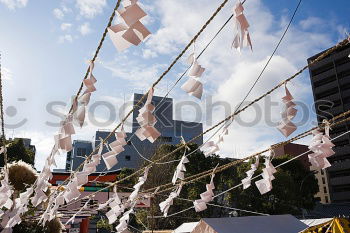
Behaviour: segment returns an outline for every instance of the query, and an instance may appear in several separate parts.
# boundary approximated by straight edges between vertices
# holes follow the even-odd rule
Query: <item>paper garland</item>
[[[329,127],[326,126],[326,133],[324,136],[322,132],[321,132],[317,130],[312,131],[313,135],[313,137],[311,142],[309,146],[309,148],[313,153],[308,155],[309,160],[311,164],[315,167],[319,169],[323,169],[327,168],[331,166],[327,158],[331,156],[336,153],[331,148],[335,146],[331,141],[329,137]]]
[[[117,49],[120,52],[128,48],[132,45],[137,46],[143,41],[151,34],[148,30],[140,21],[140,20],[147,15],[139,6],[137,3],[137,0],[128,0],[123,2],[124,7],[121,8],[116,11],[119,17],[124,22],[108,27],[108,32],[111,39],[114,45]]]
[[[181,87],[182,89],[190,95],[194,96],[199,99],[201,99],[203,91],[203,85],[199,80],[205,70],[202,66],[198,64],[196,57],[194,53],[192,53],[187,60],[187,61],[191,66],[188,72],[188,76],[190,77]]]
[[[285,90],[286,94],[282,99],[283,102],[285,106],[283,112],[281,113],[282,117],[282,120],[277,127],[278,130],[286,137],[287,137],[294,132],[297,128],[297,127],[291,120],[295,117],[297,113],[297,109],[293,108],[297,105],[292,101],[293,97],[286,86],[285,85]]]
[[[263,174],[262,172],[263,179],[256,181],[255,183],[259,191],[262,195],[272,190],[272,180],[274,180],[276,178],[272,175],[277,172],[277,171],[272,164],[269,157],[268,157],[266,158],[265,159],[265,167],[263,170]]]
[[[236,48],[239,51],[241,51],[243,47],[248,47],[248,46],[252,49],[252,45],[249,32],[248,30],[249,26],[249,24],[243,12],[244,8],[241,2],[238,2],[235,7],[234,10],[234,24],[235,34],[234,39],[232,43],[232,47]]]
[[[228,135],[228,128],[230,124],[231,123],[227,123],[223,128],[219,135],[218,139],[216,142],[212,141],[208,141],[201,146],[200,150],[204,153],[205,157],[207,157],[220,151],[219,143],[220,144],[224,142],[224,136],[227,135]]]
[[[246,172],[247,176],[246,178],[242,179],[243,189],[246,189],[250,187],[251,185],[251,180],[253,176],[255,171],[258,169],[259,163],[259,156],[256,156],[255,159],[255,163],[252,163],[251,165],[251,169]]]
[[[95,92],[96,90],[95,84],[97,81],[92,72],[93,72],[94,66],[94,62],[90,60],[89,69],[89,73],[87,78],[83,80],[84,86],[85,86],[85,90],[83,94],[78,98],[78,102],[73,102],[73,111],[75,114],[75,118],[81,128],[84,124],[86,112],[86,108],[89,103],[92,92]]]
[[[134,190],[133,191],[128,198],[128,203],[130,204],[135,203],[135,202],[137,199],[139,191],[142,185],[146,182],[148,175],[148,174],[150,167],[146,167],[148,168],[145,168],[144,175],[140,177],[139,176],[138,183],[133,186]]]
[[[155,108],[153,104],[151,103],[153,95],[154,90],[155,89],[151,88],[148,93],[147,99],[144,106],[139,110],[139,113],[137,118],[136,119],[141,127],[134,134],[142,141],[146,139],[147,139],[152,143],[161,135],[159,131],[155,128],[155,125],[157,121],[155,117],[151,114],[154,112]]]
[[[214,196],[213,189],[214,191],[215,187],[213,180],[215,176],[214,172],[211,176],[211,180],[209,184],[206,185],[206,187],[207,191],[206,191],[201,194],[200,195],[201,199],[196,200],[193,202],[195,209],[196,212],[200,212],[208,208],[206,204],[213,200]]]
[[[172,184],[173,182],[174,186],[177,180],[178,179],[183,180],[184,178],[184,173],[186,170],[185,164],[189,162],[188,158],[184,155],[183,156],[180,161],[175,171],[172,179]]]
[[[109,170],[113,167],[118,163],[116,156],[120,153],[124,151],[123,145],[124,147],[127,143],[125,139],[127,136],[122,125],[120,132],[116,132],[115,135],[116,140],[109,144],[109,146],[111,149],[111,150],[103,154],[102,157],[105,163],[107,169]]]
[[[165,217],[167,217],[170,206],[173,205],[173,200],[179,196],[182,189],[182,185],[180,184],[176,189],[175,191],[171,192],[168,198],[164,201],[159,204],[160,209],[164,216]]]

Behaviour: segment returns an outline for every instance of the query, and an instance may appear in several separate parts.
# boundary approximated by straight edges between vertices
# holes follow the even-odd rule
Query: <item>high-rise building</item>
[[[136,117],[138,116],[138,109],[133,112],[132,119],[132,128],[131,132],[127,132],[127,138],[131,141],[124,147],[124,151],[117,155],[118,164],[113,167],[111,171],[123,168],[137,168],[144,160],[141,156],[149,159],[157,147],[162,144],[170,144],[175,145],[181,143],[181,137],[183,137],[186,142],[203,132],[202,123],[181,121],[173,119],[173,100],[170,98],[166,98],[155,96],[153,96],[152,103],[156,108],[153,115],[157,118],[157,122],[155,126],[161,135],[154,143],[150,143],[148,140],[140,141],[138,137],[134,134],[139,127]],[[94,142],[78,140],[74,140],[73,145],[73,150],[67,153],[66,168],[67,171],[76,170],[79,165],[85,160],[85,156],[90,154],[94,147],[98,146],[100,142],[100,138],[105,138],[111,131],[99,130],[96,133]],[[133,94],[133,106],[144,96],[140,94]],[[97,168],[98,172],[106,171],[105,163],[102,160],[100,164]],[[203,142],[203,138],[201,137],[195,140],[196,144],[201,145]],[[108,143],[114,142],[115,137],[113,136],[109,138]],[[104,148],[103,153],[107,152],[107,148]]]
[[[321,123],[325,119],[329,119],[337,115],[350,109],[350,60],[349,56],[350,52],[350,46],[348,45],[337,50],[320,61],[312,65],[309,69],[310,76],[313,92],[318,123]],[[329,188],[324,190],[326,193],[329,189],[330,198],[331,202],[350,202],[350,134],[347,134],[333,141],[336,146],[334,147],[335,155],[329,157],[329,160],[332,165],[327,171],[328,184]],[[333,138],[349,130],[350,130],[350,123],[349,122],[333,127],[329,135]],[[308,59],[309,63],[316,58],[319,54],[318,54]]]

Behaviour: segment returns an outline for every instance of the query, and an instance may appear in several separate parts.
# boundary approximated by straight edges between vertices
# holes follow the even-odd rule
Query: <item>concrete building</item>
[[[111,169],[111,171],[123,168],[137,168],[144,160],[139,156],[141,155],[149,159],[157,147],[162,144],[170,144],[175,145],[181,143],[181,136],[187,141],[202,133],[203,129],[202,123],[181,121],[173,119],[173,100],[170,98],[166,98],[155,96],[152,99],[152,104],[156,107],[154,114],[157,119],[157,122],[155,126],[162,135],[152,144],[147,140],[141,141],[134,134],[139,127],[136,117],[138,116],[138,111],[134,110],[132,117],[132,128],[131,132],[127,132],[127,138],[131,141],[124,147],[125,151],[117,155],[118,164]],[[100,144],[100,138],[105,138],[111,131],[99,130],[96,133],[94,142],[78,140],[73,141],[73,150],[67,153],[66,168],[67,171],[75,170],[84,160],[85,155],[89,155],[94,147]],[[140,100],[143,95],[134,93],[133,100],[134,105]],[[106,170],[105,164],[102,161],[97,168],[97,171],[101,172]],[[203,143],[203,138],[201,137],[194,142],[200,145]],[[114,141],[116,137],[113,136],[108,139],[109,144]],[[104,148],[103,153],[107,152],[107,148]]]
[[[329,119],[336,115],[349,110],[350,106],[350,61],[349,57],[350,51],[350,46],[349,45],[337,50],[320,61],[310,67],[309,70],[318,122],[321,123],[325,119]],[[330,168],[326,169],[329,182],[329,192],[331,202],[350,202],[350,135],[348,134],[333,141],[336,146],[333,150],[337,153],[328,159],[332,165]],[[333,127],[329,135],[333,138],[349,130],[350,130],[350,123],[349,122]],[[308,59],[309,63],[318,56],[318,54]]]

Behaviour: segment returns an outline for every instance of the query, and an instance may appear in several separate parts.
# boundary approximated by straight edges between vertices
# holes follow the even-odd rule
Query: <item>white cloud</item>
[[[319,26],[324,24],[324,21],[321,19],[317,17],[309,17],[305,19],[300,21],[299,23],[302,29],[306,30],[307,29],[311,29],[311,28]]]
[[[151,50],[152,49],[144,49],[142,50],[143,54],[143,57],[147,59],[148,58],[153,58],[157,57],[157,53],[156,52]]]
[[[65,35],[63,35],[59,37],[59,43],[63,43],[67,41],[68,42],[73,42],[73,37],[71,35],[67,34]]]
[[[53,11],[53,15],[58,19],[62,20],[64,17],[64,13],[61,9],[57,8],[56,7]]]
[[[28,0],[0,0],[0,3],[4,4],[6,6],[10,9],[13,10],[17,8],[22,8],[26,6],[28,2]]]
[[[106,0],[77,0],[76,3],[76,5],[80,12],[80,16],[81,15],[87,18],[93,18],[97,15],[103,12],[103,9],[106,5]]]
[[[62,31],[66,31],[71,29],[72,25],[71,23],[62,23],[60,27]]]
[[[91,27],[90,29],[90,24],[87,22],[83,24],[79,27],[79,32],[82,33],[80,34],[84,36],[92,32]]]

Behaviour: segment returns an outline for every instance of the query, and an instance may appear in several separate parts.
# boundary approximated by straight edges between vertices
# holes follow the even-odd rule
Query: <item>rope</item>
[[[96,59],[99,53],[105,39],[108,32],[108,28],[112,25],[113,20],[116,13],[116,11],[119,7],[121,2],[121,0],[117,0],[117,2],[110,17],[107,25],[103,33],[97,48],[91,61],[94,62]],[[83,81],[82,81],[75,98],[76,101],[83,88]],[[88,68],[83,79],[87,79],[90,69]],[[71,105],[69,112],[70,113],[71,113],[73,109],[73,105]]]
[[[286,161],[274,167],[277,168],[278,168],[300,157],[310,152],[312,150],[309,150],[305,152]],[[243,183],[241,183],[224,191],[214,196],[213,198],[215,198],[235,189],[243,185]],[[174,216],[187,211],[194,208],[194,206],[189,207],[191,208],[184,209],[170,215],[167,216],[169,217]],[[345,135],[349,133],[350,131],[350,130],[336,137],[335,137],[330,141],[332,141]],[[259,177],[262,176],[262,173],[252,178],[251,180],[254,180]],[[193,202],[193,200],[190,200],[176,197],[178,198],[175,199],[183,200],[187,200]],[[263,215],[268,215],[256,212],[251,211],[249,212]],[[206,203],[208,205],[217,206],[214,204]],[[158,218],[163,218],[163,216],[155,216]],[[247,212],[246,210],[236,209],[242,211]],[[349,120],[350,120],[350,118],[346,119]],[[218,207],[220,207],[219,205]]]
[[[6,142],[5,131],[4,120],[3,103],[3,89],[2,82],[1,57],[1,52],[0,54],[0,105],[1,129],[2,134],[1,139],[2,144],[4,149],[4,167],[7,168],[7,155]]]
[[[165,76],[172,68],[184,54],[188,49],[195,41],[201,34],[211,22],[215,17],[222,9],[226,4],[229,0],[224,0],[212,15],[201,28],[198,33],[197,33],[180,53],[173,61],[170,65],[161,75],[152,85],[151,87],[154,88]],[[148,92],[147,91],[140,99],[126,115],[116,127],[103,139],[102,143],[93,150],[88,157],[86,161],[90,159],[92,155],[93,154],[98,151],[100,145],[106,143],[107,141],[116,131],[126,120],[131,114],[131,113],[139,107],[148,94]],[[71,179],[74,174],[73,172],[70,177],[65,180],[62,184],[63,185],[70,179]],[[81,163],[75,171],[75,172],[79,170],[83,165],[85,163]],[[82,83],[78,93],[81,91],[83,84],[84,83]],[[116,8],[118,8],[120,1],[121,0],[118,0],[118,2]],[[87,75],[84,77],[86,78],[88,74],[89,71],[87,71]],[[114,16],[115,12],[111,15]],[[100,41],[103,42],[104,38]],[[105,33],[107,29],[108,28],[106,28]],[[101,45],[102,47],[102,43],[100,43]],[[111,23],[111,19],[110,22],[108,23]]]
[[[350,42],[346,39],[339,43],[335,46],[329,49],[320,55],[316,59],[312,61],[296,73],[273,88],[247,105],[243,108],[229,116],[224,119],[200,134],[196,136],[179,147],[173,151],[156,160],[151,163],[151,165],[153,164],[161,161],[173,154],[179,151],[193,142],[200,137],[209,132],[223,123],[231,119],[236,115],[244,111],[249,107],[255,103],[259,101],[277,89],[298,76],[299,75],[310,66],[321,60],[326,56],[327,56],[336,50],[348,44]],[[90,195],[92,195],[106,189],[114,186],[115,185],[131,178],[138,174],[139,174],[145,170],[145,168],[141,168],[130,175],[125,177],[98,191],[92,194]],[[336,119],[340,118],[343,114],[348,114],[349,110],[348,112],[339,115]]]
[[[220,172],[237,165],[249,159],[253,158],[258,155],[271,151],[279,147],[290,143],[305,137],[311,134],[312,131],[319,128],[319,127],[315,127],[294,137],[286,141],[281,142],[273,145],[269,148],[257,153],[255,153],[242,159],[231,162],[227,164],[221,166],[216,169],[214,173],[216,173]],[[185,185],[189,183],[192,183],[199,180],[209,176],[213,173],[213,169],[209,169],[209,170],[187,177],[183,180],[181,181],[182,185]],[[143,192],[151,192],[157,188],[158,190],[158,193],[162,193],[170,190],[174,187],[167,188],[165,187],[173,186],[173,184],[172,183],[168,183],[157,187],[146,190]],[[343,113],[333,118],[332,121],[333,121],[342,117],[345,115],[349,115],[350,114],[350,110],[348,111]],[[330,125],[334,126],[338,125],[350,120],[350,117],[347,118],[332,124]],[[165,188],[164,190],[160,190],[158,189]],[[319,126],[323,129],[323,125]]]

